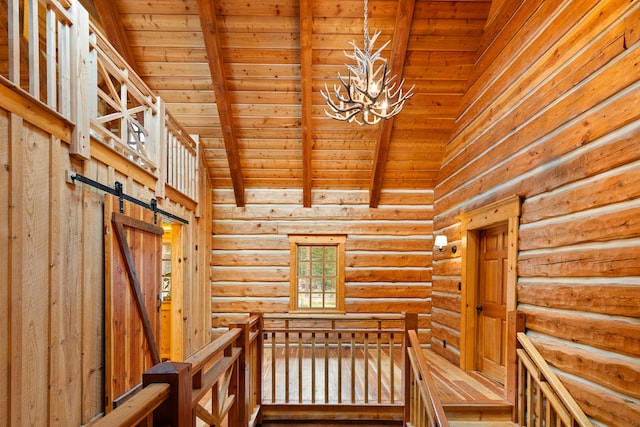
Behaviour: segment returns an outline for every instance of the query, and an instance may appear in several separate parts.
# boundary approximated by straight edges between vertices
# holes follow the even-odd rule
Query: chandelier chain
[[[363,23],[364,31],[364,42],[363,44],[365,51],[368,51],[370,47],[369,45],[369,41],[368,20],[368,0],[364,0],[364,25]]]

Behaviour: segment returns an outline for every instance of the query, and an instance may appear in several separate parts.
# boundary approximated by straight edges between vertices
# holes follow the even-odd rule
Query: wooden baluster
[[[351,386],[351,403],[355,403],[355,333],[351,332],[351,348],[350,352],[351,360],[351,370],[350,374]]]
[[[377,398],[378,403],[382,403],[382,359],[381,338],[381,334],[379,331],[377,334],[376,351],[377,349],[377,388],[378,400]],[[379,324],[378,328],[381,329],[381,325]]]
[[[337,343],[338,349],[338,354],[337,359],[338,357],[337,376],[338,383],[337,385],[338,403],[342,403],[342,365],[343,361],[342,344],[342,334],[338,333]]]
[[[290,390],[289,383],[290,378],[289,365],[289,333],[285,331],[285,349],[284,347],[285,355],[285,402],[289,404],[289,388]],[[289,322],[287,319],[285,322],[285,330],[289,330]]]
[[[395,403],[395,379],[394,374],[395,368],[394,363],[395,359],[394,350],[394,334],[390,332],[389,337],[389,365],[390,375],[389,373],[390,379],[390,402],[391,404]]]
[[[303,369],[302,365],[303,361],[302,355],[303,357],[302,338],[302,334],[300,331],[298,334],[298,402],[302,404],[303,388],[302,376],[303,374]]]
[[[365,331],[364,336],[364,394],[364,402],[368,404],[369,398],[369,357],[369,333]]]
[[[271,373],[272,391],[271,389],[272,397],[272,403],[275,403],[276,399],[276,341],[276,333],[272,331],[271,336]]]
[[[330,336],[328,332],[325,332],[324,337],[324,389],[325,393],[324,398],[324,403],[327,404],[329,403],[329,338]]]
[[[312,341],[311,344],[311,400],[314,405],[315,403],[315,395],[316,373],[316,357],[315,353],[316,341],[316,333],[314,332],[311,336]]]

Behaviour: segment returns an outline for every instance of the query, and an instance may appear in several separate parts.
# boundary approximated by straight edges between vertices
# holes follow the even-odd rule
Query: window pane
[[[313,279],[312,277],[312,291],[315,292],[322,292],[323,289],[322,284],[322,278],[318,278],[314,277]]]
[[[335,308],[337,307],[336,302],[337,304],[336,298],[336,294],[334,293],[325,293],[325,298],[324,307],[327,308]]]
[[[326,262],[324,266],[324,275],[327,276],[337,276],[337,263],[333,262]]]
[[[299,293],[298,296],[298,307],[301,308],[310,308],[310,294],[304,293]]]
[[[322,260],[323,258],[324,247],[319,246],[315,246],[311,248],[312,255],[312,260]]]
[[[336,292],[336,279],[334,278],[325,278],[324,281],[324,291],[327,292]]]
[[[305,260],[309,260],[309,255],[310,247],[300,246],[298,246],[298,260],[302,261]]]
[[[320,261],[315,261],[317,262],[312,262],[312,270],[311,275],[314,276],[322,276],[323,274],[323,263]]]
[[[334,246],[330,247],[326,247],[325,250],[325,259],[327,260],[334,261],[336,260],[337,248]]]
[[[309,263],[307,262],[299,262],[298,265],[298,276],[308,276],[310,272],[309,269]]]
[[[323,294],[321,293],[313,293],[311,294],[312,308],[323,308]]]
[[[303,278],[299,277],[298,280],[298,291],[301,292],[309,292],[310,290],[310,285],[309,278]]]

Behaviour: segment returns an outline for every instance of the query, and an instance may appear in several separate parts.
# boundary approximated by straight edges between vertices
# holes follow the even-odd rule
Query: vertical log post
[[[163,362],[147,370],[143,375],[143,387],[153,383],[166,383],[170,384],[171,388],[169,399],[154,411],[154,425],[170,425],[174,427],[191,427],[193,418],[192,409],[192,403],[191,364],[180,362]]]
[[[405,317],[404,326],[403,349],[403,391],[404,413],[404,425],[409,425],[410,419],[410,403],[409,401],[411,393],[410,394],[411,386],[411,373],[410,362],[408,354],[409,341],[408,334],[408,330],[417,330],[418,324],[416,313],[404,313],[404,319]],[[415,351],[420,351],[420,349],[415,349]]]

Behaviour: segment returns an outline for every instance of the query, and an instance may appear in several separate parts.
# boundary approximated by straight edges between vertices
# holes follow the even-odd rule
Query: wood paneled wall
[[[410,312],[419,313],[421,332],[426,343],[430,338],[431,282],[433,196],[432,192],[383,192],[380,208],[372,209],[368,207],[368,191],[316,191],[313,196],[313,208],[302,208],[302,191],[297,190],[280,190],[246,191],[247,207],[236,208],[232,191],[214,190],[212,281],[212,328],[222,328],[250,311],[277,312],[289,312],[289,274],[289,234],[347,234],[345,250],[345,311],[351,313],[372,312],[387,313]]]
[[[97,146],[92,147],[92,159],[82,162],[70,158],[68,147],[71,125],[31,100],[19,96],[0,84],[0,344],[0,425],[13,426],[33,425],[76,426],[87,423],[104,410],[104,282],[103,207],[104,193],[78,183],[74,185],[67,182],[67,171],[76,172],[111,187],[116,180],[123,183],[125,193],[146,201],[155,196],[152,177],[137,167]],[[185,266],[184,352],[188,356],[210,340],[210,285],[208,268],[211,238],[207,231],[211,222],[210,195],[207,178],[200,179],[203,198],[200,218],[193,211],[168,199],[159,201],[159,207],[189,220],[183,261]]]
[[[637,426],[640,419],[640,112],[640,3],[636,1],[561,0],[503,1],[488,25],[454,133],[448,146],[435,194],[434,230],[446,233],[452,243],[461,243],[459,215],[517,193],[523,198],[520,222],[517,293],[518,310],[524,313],[529,334],[546,359],[553,365],[588,415],[607,425]],[[460,307],[461,254],[447,253],[434,261],[432,330],[434,349],[456,363],[459,359]]]

